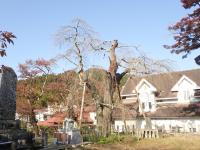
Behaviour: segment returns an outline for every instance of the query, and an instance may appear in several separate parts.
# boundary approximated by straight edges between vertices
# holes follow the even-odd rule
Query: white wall
[[[189,81],[185,79],[184,78],[180,84],[179,83],[178,90],[178,96],[177,94],[178,98],[178,102],[181,103],[188,102],[190,101],[192,96],[194,96],[194,90],[195,86]],[[185,98],[188,97],[187,99]]]
[[[93,124],[96,125],[97,123],[96,116],[96,112],[90,112],[89,114],[91,119],[93,120]]]
[[[37,121],[45,121],[44,116],[44,112],[39,112],[35,114],[35,119],[36,117]]]
[[[194,128],[197,130],[195,131],[200,133],[200,118],[196,119],[190,118],[188,119],[153,119],[151,120],[152,126],[153,129],[157,128],[155,127],[163,128],[165,132],[170,132],[172,129],[172,127],[180,127],[180,132],[191,132],[190,129],[190,128]],[[134,125],[135,128],[139,128],[144,129],[146,124],[144,120],[127,120],[126,123],[127,127],[129,125],[131,128]],[[114,124],[115,130],[121,132],[123,131],[124,123],[122,120],[115,120]]]
[[[29,116],[30,115],[21,115],[17,113],[15,115],[15,120],[19,120],[18,119],[25,122],[29,122],[30,121]]]
[[[154,97],[153,89],[148,85],[144,82],[139,88],[138,91],[139,95],[140,105],[142,108],[142,103],[146,104],[145,105],[145,109],[142,111],[146,112],[150,112],[148,111],[152,112],[156,110],[155,95]],[[151,103],[152,107],[153,108],[149,109],[149,102]],[[141,113],[141,109],[139,106],[139,110]]]
[[[191,129],[194,128],[196,129],[196,132],[200,132],[200,119],[195,119],[189,118],[191,119],[170,119],[156,120],[152,120],[152,125],[155,129],[155,126],[158,126],[163,127],[166,132],[168,132],[173,128],[171,127],[176,127],[176,126],[180,127],[180,131],[183,132],[190,132]]]

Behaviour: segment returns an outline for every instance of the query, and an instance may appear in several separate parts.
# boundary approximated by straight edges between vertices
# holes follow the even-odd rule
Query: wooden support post
[[[81,104],[81,108],[80,115],[79,128],[81,129],[82,122],[83,110],[84,106],[85,94],[86,86],[86,82],[83,82],[83,90]]]

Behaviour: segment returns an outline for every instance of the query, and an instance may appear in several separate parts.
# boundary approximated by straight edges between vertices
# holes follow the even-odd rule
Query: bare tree
[[[56,41],[60,43],[61,44],[65,44],[67,45],[67,49],[65,54],[59,56],[61,57],[58,58],[64,58],[75,66],[79,75],[80,83],[83,87],[82,99],[81,102],[80,125],[81,127],[82,116],[84,101],[85,93],[87,78],[84,74],[84,56],[85,52],[94,51],[109,52],[110,65],[109,70],[105,72],[106,76],[104,83],[105,86],[103,98],[103,102],[99,102],[101,106],[107,106],[105,107],[96,107],[98,108],[102,108],[100,112],[100,113],[102,117],[97,117],[99,121],[98,120],[98,125],[102,127],[102,131],[103,135],[107,136],[110,132],[111,122],[111,108],[113,104],[113,93],[115,92],[116,84],[116,74],[118,67],[117,60],[115,52],[115,50],[118,46],[118,41],[114,40],[111,46],[108,51],[105,47],[111,43],[112,42],[102,42],[98,39],[96,37],[96,32],[94,32],[90,26],[85,22],[79,19],[77,19],[72,22],[72,25],[66,26],[61,28],[59,32],[56,35]]]
[[[121,58],[121,59],[119,63],[120,66],[127,69],[127,67],[130,71],[130,74],[133,75],[138,76],[147,74],[155,74],[172,71],[173,70],[174,62],[172,60],[168,59],[154,59],[149,57],[145,54],[141,52],[140,52],[138,56],[132,57]]]
[[[56,58],[61,58],[66,60],[75,66],[78,74],[79,76],[80,84],[83,88],[81,104],[80,118],[79,127],[81,127],[82,120],[82,116],[84,105],[86,88],[87,76],[84,75],[85,67],[85,54],[89,52],[89,51],[93,51],[99,48],[94,45],[96,45],[100,42],[96,37],[96,32],[94,32],[92,28],[84,21],[80,19],[76,19],[72,21],[71,25],[65,26],[60,29],[55,36],[58,43],[62,45],[66,45],[67,47],[65,54],[61,54]]]
[[[97,112],[97,127],[101,135],[107,136],[111,133],[111,128],[112,110],[116,102],[113,97],[115,92],[118,91],[118,95],[120,98],[120,94],[119,83],[123,76],[131,70],[138,70],[139,66],[144,69],[141,69],[141,72],[151,73],[155,71],[155,69],[149,70],[152,66],[148,66],[151,59],[145,59],[148,57],[139,57],[132,62],[132,64],[128,61],[124,59],[119,60],[117,53],[117,49],[121,49],[125,47],[130,47],[128,46],[119,45],[118,40],[108,41],[103,41],[103,42],[96,38],[96,34],[83,20],[77,19],[72,22],[72,25],[66,26],[61,28],[59,32],[56,34],[56,38],[59,43],[63,44],[67,44],[67,49],[65,54],[59,56],[59,58],[63,58],[72,63],[77,68],[77,72],[79,75],[80,82],[83,88],[82,98],[81,103],[81,115],[82,113],[86,86],[92,91],[92,95],[97,95],[94,93],[100,93],[97,87],[94,86],[88,82],[87,77],[85,73],[85,68],[84,57],[89,51],[93,51],[103,53],[104,55],[108,55],[109,61],[110,62],[108,70],[104,70],[103,77],[104,75],[104,80],[102,81],[104,86],[104,90],[103,94],[95,97],[94,98],[96,102]],[[126,63],[126,67],[128,63],[128,70],[127,67],[123,72],[119,73],[117,72],[119,66],[123,66],[120,62]],[[151,62],[158,66],[159,62]],[[81,125],[82,115],[80,116],[80,127]],[[137,69],[135,64],[137,59]],[[137,48],[132,46],[135,50]]]
[[[136,57],[132,57],[128,59],[124,58],[120,59],[117,55],[117,50],[119,51],[124,47],[129,47],[129,46],[123,46],[119,45],[118,41],[114,40],[111,44],[111,46],[108,51],[109,53],[109,59],[110,63],[106,78],[105,77],[104,83],[105,89],[103,97],[103,101],[100,102],[101,107],[96,107],[99,108],[97,111],[99,115],[97,118],[97,124],[100,128],[100,131],[103,136],[106,136],[110,134],[111,128],[111,121],[112,111],[113,107],[118,107],[122,109],[122,118],[124,122],[125,126],[125,131],[126,129],[126,125],[125,108],[123,104],[121,104],[121,100],[119,84],[124,75],[128,73],[130,73],[136,75],[141,75],[157,73],[166,72],[171,70],[171,66],[170,60],[156,60],[149,58],[145,55],[140,53],[140,55]],[[114,93],[117,93],[118,96],[120,101],[118,104],[114,97]],[[117,72],[119,67],[124,67],[124,71],[120,73]],[[133,48],[138,51],[136,46],[130,46],[131,47],[129,48]],[[143,115],[146,121],[147,119],[143,111]],[[138,98],[138,103],[140,106],[139,100]]]

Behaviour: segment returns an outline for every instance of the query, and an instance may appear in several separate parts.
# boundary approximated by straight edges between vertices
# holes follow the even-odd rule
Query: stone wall
[[[0,120],[13,120],[15,119],[16,107],[16,89],[17,77],[13,69],[3,66],[2,67],[0,70]]]

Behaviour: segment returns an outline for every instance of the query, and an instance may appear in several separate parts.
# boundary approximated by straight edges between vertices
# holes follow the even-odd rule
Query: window
[[[43,118],[45,120],[47,120],[47,115],[44,115]]]
[[[117,125],[117,131],[119,131],[119,125]]]
[[[188,89],[183,89],[178,92],[179,96],[178,95],[179,99],[179,100],[183,101],[181,100],[186,101],[187,101],[191,99],[191,91]]]
[[[153,106],[154,102],[154,96],[152,92],[150,91],[144,91],[143,93],[143,91],[139,94],[139,98],[141,102],[140,107],[141,107],[140,110],[142,111],[143,110],[145,112],[149,112],[154,110],[154,104]]]
[[[194,95],[196,97],[200,96],[200,90],[198,89],[196,89]]]
[[[152,108],[152,104],[153,103],[149,102],[149,107],[150,111]]]
[[[196,128],[189,128],[190,132],[196,132]]]
[[[122,132],[126,131],[125,130],[125,126],[123,124],[122,126]]]
[[[135,128],[134,124],[133,126],[132,124],[132,130],[136,129]]]
[[[142,102],[142,107],[143,111],[145,108],[145,104],[146,103]]]
[[[184,92],[183,90],[183,99],[186,100],[190,100],[190,94],[189,90],[185,90]]]

